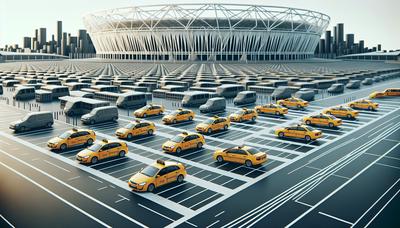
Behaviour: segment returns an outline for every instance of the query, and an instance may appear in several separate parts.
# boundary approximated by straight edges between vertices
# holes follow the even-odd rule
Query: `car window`
[[[174,166],[170,166],[170,168],[169,166],[170,172],[172,172],[176,171],[180,169],[178,166],[172,165]]]
[[[161,176],[162,176],[168,173],[169,172],[168,167],[161,169],[159,173],[157,174]]]
[[[185,142],[192,140],[191,139],[191,137],[190,136],[186,136],[183,140]]]
[[[80,136],[79,133],[74,133],[70,135],[70,138],[76,138]]]
[[[247,155],[247,152],[241,149],[237,149],[236,152],[238,154],[243,155]]]

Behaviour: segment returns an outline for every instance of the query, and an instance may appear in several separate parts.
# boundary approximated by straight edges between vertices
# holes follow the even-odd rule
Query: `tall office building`
[[[378,44],[377,47],[377,51],[381,51],[381,44]]]
[[[31,38],[32,37],[24,37],[23,40],[23,48],[29,48],[30,50],[31,46],[31,41],[32,43]]]
[[[87,31],[83,29],[79,30],[78,31],[78,42],[79,52],[82,53],[86,53],[87,51],[88,42],[87,35]]]
[[[365,49],[364,46],[364,40],[360,40],[359,43],[359,53],[364,53],[365,52],[364,49]]]
[[[62,21],[57,21],[57,47],[61,47],[62,37]]]
[[[330,41],[333,43],[333,47],[334,47],[332,50],[333,53],[337,53],[337,49],[338,47],[337,43],[338,39],[338,31],[336,26],[334,26],[333,29],[333,39]]]
[[[351,49],[352,47],[353,45],[354,47],[354,34],[346,34],[346,39],[347,49]]]
[[[337,35],[336,46],[337,50],[336,52],[339,56],[343,54],[344,44],[344,24],[342,23],[338,23],[337,26]]]
[[[47,41],[46,36],[47,36],[46,32],[46,28],[40,28],[39,30],[38,37],[39,47],[40,49],[44,46],[42,45],[45,45]]]
[[[61,55],[65,55],[69,54],[67,52],[67,34],[65,31],[62,35],[61,46]]]
[[[319,53],[321,57],[325,52],[325,39],[320,39],[319,44]]]
[[[330,53],[331,55],[331,47],[332,43],[331,38],[331,31],[327,30],[325,33],[325,53],[329,55]]]

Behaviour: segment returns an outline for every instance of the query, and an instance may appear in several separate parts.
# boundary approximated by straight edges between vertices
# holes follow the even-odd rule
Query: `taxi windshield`
[[[96,152],[95,151],[101,150],[99,149],[103,146],[100,144],[94,144],[88,148],[88,150]]]
[[[179,135],[176,136],[171,139],[172,142],[182,142],[184,138],[183,136]]]
[[[208,119],[203,122],[205,124],[212,124],[214,121],[214,119]]]
[[[305,127],[304,128],[309,130],[310,131],[314,131],[315,129],[309,126]]]
[[[239,114],[240,115],[244,114],[244,111],[243,110],[239,110],[235,112],[235,114]]]
[[[170,114],[173,115],[177,115],[181,112],[180,111],[176,111],[178,110],[174,111]]]
[[[68,138],[71,134],[70,132],[65,132],[59,136],[58,137],[62,139],[64,139]]]
[[[140,173],[145,175],[149,177],[153,177],[158,173],[159,169],[153,166],[147,166],[147,167],[140,171]]]
[[[131,129],[136,126],[136,123],[128,123],[127,126],[126,124],[124,128],[129,129]]]
[[[247,151],[253,155],[254,155],[260,152],[261,151],[256,150],[258,149],[253,148],[249,148]]]

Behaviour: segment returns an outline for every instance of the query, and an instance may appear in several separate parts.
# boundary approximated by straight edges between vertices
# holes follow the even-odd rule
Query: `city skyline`
[[[400,20],[400,16],[396,13],[396,9],[400,7],[400,3],[394,0],[385,0],[384,3],[370,0],[360,2],[358,1],[330,0],[322,2],[314,0],[305,0],[300,2],[296,2],[289,0],[278,1],[274,0],[268,1],[254,0],[253,4],[286,6],[297,8],[305,8],[322,12],[332,17],[330,27],[338,23],[345,23],[347,31],[355,34],[355,40],[365,40],[365,46],[371,47],[381,44],[383,50],[400,49],[396,41],[396,37],[400,36],[400,29],[395,23]],[[139,0],[134,3],[132,1],[122,0],[111,2],[103,0],[97,1],[95,6],[89,2],[79,2],[80,7],[76,7],[75,0],[69,1],[69,4],[62,8],[66,10],[57,10],[57,5],[51,4],[50,0],[39,0],[34,3],[17,0],[13,1],[6,0],[2,0],[0,4],[6,7],[0,7],[0,46],[16,44],[23,45],[23,37],[29,36],[33,37],[34,35],[32,31],[36,28],[44,27],[48,28],[47,35],[47,40],[51,39],[50,34],[56,34],[56,29],[52,22],[62,19],[65,30],[73,32],[84,28],[82,21],[82,16],[87,13],[108,8],[123,7],[125,6],[167,3],[166,1],[154,0],[152,2]],[[28,22],[16,19],[22,15],[26,18],[34,17],[35,19]],[[228,1],[223,0],[217,1],[210,0],[211,3],[223,2],[234,3],[242,3],[238,0]],[[349,13],[342,13],[348,10],[353,10],[357,8],[357,17]],[[197,1],[191,1],[179,0],[175,3],[194,3]]]

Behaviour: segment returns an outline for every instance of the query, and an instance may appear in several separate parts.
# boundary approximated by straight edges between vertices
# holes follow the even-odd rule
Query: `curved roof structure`
[[[84,16],[84,23],[89,32],[96,47],[97,52],[101,54],[126,53],[146,55],[176,55],[180,52],[191,55],[209,55],[229,52],[248,53],[249,49],[243,46],[260,46],[251,52],[256,53],[276,53],[281,52],[312,53],[317,44],[317,40],[329,24],[329,16],[315,11],[293,8],[270,6],[235,4],[171,4],[169,5],[158,5],[138,6],[106,10],[90,13]],[[229,42],[240,42],[237,44],[229,44]],[[292,43],[299,43],[297,47]],[[267,46],[274,48],[268,50]]]

